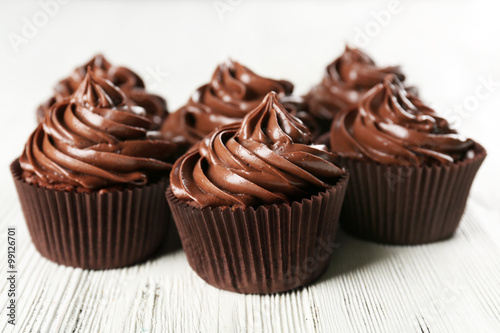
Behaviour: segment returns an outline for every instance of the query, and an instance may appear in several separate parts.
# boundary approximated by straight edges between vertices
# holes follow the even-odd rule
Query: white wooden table
[[[104,1],[88,3],[72,2],[58,5],[56,13],[15,51],[9,39],[13,33],[21,35],[25,17],[30,22],[43,9],[37,1],[0,3],[0,97],[2,112],[0,190],[0,331],[5,332],[262,332],[500,332],[500,176],[499,131],[500,86],[494,86],[489,95],[470,105],[483,80],[500,81],[500,54],[498,9],[486,2],[469,1],[401,2],[399,9],[366,44],[357,33],[375,25],[377,13],[390,8],[386,1],[357,1],[353,3],[310,1],[303,3],[221,0],[228,6],[222,14],[214,8],[221,3],[214,1],[173,3]],[[50,94],[51,85],[100,50],[113,62],[130,66],[146,78],[146,84],[167,98],[173,109],[181,105],[193,90],[208,79],[216,64],[229,55],[262,74],[293,80],[297,93],[303,93],[319,79],[326,64],[341,52],[345,41],[363,45],[380,64],[401,63],[410,82],[419,86],[422,97],[454,118],[460,131],[482,143],[490,153],[477,177],[459,230],[452,239],[431,245],[410,247],[383,246],[354,239],[340,232],[336,250],[327,272],[318,282],[296,291],[272,296],[245,296],[219,290],[207,285],[192,272],[181,249],[170,239],[155,258],[134,267],[105,271],[88,271],[59,266],[41,257],[36,251],[28,234],[8,169],[9,163],[21,153],[23,145],[35,125],[34,116],[36,105]],[[6,239],[8,225],[17,227],[17,303],[16,326],[7,324],[7,258]],[[462,106],[463,112],[453,111],[454,105]]]

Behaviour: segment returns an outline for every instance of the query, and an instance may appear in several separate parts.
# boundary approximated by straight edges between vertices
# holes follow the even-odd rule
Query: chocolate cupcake
[[[286,291],[309,283],[318,278],[327,267],[330,257],[348,177],[344,171],[333,163],[336,156],[327,152],[325,146],[313,145],[308,129],[279,103],[277,93],[269,93],[259,106],[245,116],[242,122],[225,126],[213,132],[176,162],[171,173],[171,184],[166,195],[190,265],[197,274],[208,283],[219,288],[241,293],[272,293]]]
[[[56,103],[45,113],[44,119],[31,135],[20,158],[12,163],[11,169],[23,211],[34,245],[43,256],[59,264],[92,269],[103,269],[120,267],[136,263],[144,259],[156,250],[164,239],[170,214],[164,196],[172,163],[172,156],[176,149],[175,145],[163,139],[148,138],[153,122],[145,116],[144,109],[134,104],[112,83],[88,71],[72,97]]]
[[[145,90],[145,84],[138,74],[127,68],[110,64],[102,55],[97,55],[85,64],[75,69],[69,77],[62,80],[54,87],[54,96],[38,107],[37,114],[38,122],[42,122],[46,113],[55,103],[71,96],[81,84],[85,77],[88,70],[92,71],[94,75],[108,80],[118,87],[128,97],[136,104],[144,108],[147,117],[151,120],[153,130],[159,129],[167,114],[167,105],[165,100],[160,96],[149,93]]]
[[[311,89],[311,90],[305,97],[308,107],[308,111],[317,121],[320,124],[322,133],[328,132],[333,118],[342,109],[358,101],[363,94],[377,84],[383,82],[386,75],[391,73],[397,76],[402,82],[405,78],[401,71],[399,66],[378,67],[370,57],[359,49],[354,49],[346,46],[344,53],[327,66],[322,82]]]
[[[440,240],[450,237],[458,227],[474,177],[486,155],[484,148],[476,142],[460,135],[450,127],[447,121],[437,115],[435,111],[425,105],[415,96],[407,92],[395,76],[389,74],[384,81],[362,96],[359,102],[339,112],[332,123],[330,138],[331,150],[341,157],[341,163],[350,171],[351,177],[341,217],[341,226],[353,235],[372,241],[391,244],[421,244]]]
[[[291,94],[293,90],[293,84],[284,80],[276,80],[259,76],[238,62],[228,60],[217,67],[210,82],[197,89],[188,102],[174,113],[170,115],[163,125],[161,130],[166,138],[180,143],[187,148],[197,143],[214,130],[222,126],[242,121],[243,117],[260,104],[262,100],[269,92],[274,91],[280,99]],[[291,101],[286,105],[290,106],[290,111],[296,115],[303,110],[298,110]],[[315,122],[302,112],[300,115],[305,116],[304,122]]]

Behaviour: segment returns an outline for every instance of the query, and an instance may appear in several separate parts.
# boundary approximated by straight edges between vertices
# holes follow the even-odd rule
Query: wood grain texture
[[[16,225],[18,229],[19,280],[18,287],[18,322],[15,329],[3,319],[0,326],[3,332],[239,332],[458,332],[499,332],[500,325],[500,248],[494,233],[485,219],[477,220],[481,211],[474,199],[470,200],[459,231],[452,239],[431,245],[410,247],[384,246],[357,240],[341,232],[337,240],[340,246],[336,249],[327,273],[314,284],[292,292],[267,296],[246,296],[218,290],[206,284],[191,271],[182,250],[176,248],[175,236],[152,260],[133,267],[104,271],[89,271],[60,266],[41,257],[31,243],[12,184],[3,183],[0,229],[4,233],[8,225]],[[6,307],[6,283],[2,278],[2,310]],[[5,255],[1,255],[0,267],[6,267]]]
[[[24,17],[30,19],[42,9],[37,1],[0,1],[1,52],[0,85],[2,115],[0,174],[0,332],[273,332],[438,332],[500,332],[500,177],[499,130],[500,88],[495,86],[493,92],[461,120],[459,131],[483,144],[489,153],[477,176],[459,230],[452,239],[431,245],[410,247],[377,245],[352,238],[340,231],[337,241],[341,245],[336,249],[326,274],[314,284],[292,292],[267,296],[245,296],[218,290],[206,284],[192,272],[182,251],[168,245],[152,260],[129,268],[104,271],[88,271],[59,266],[41,257],[31,242],[8,169],[9,164],[20,155],[27,138],[35,126],[35,111],[38,104],[50,96],[52,85],[100,51],[113,63],[131,67],[145,78],[147,87],[167,98],[171,111],[181,106],[198,86],[208,80],[217,63],[230,56],[264,76],[291,80],[296,86],[295,93],[304,94],[319,81],[326,65],[342,52],[345,42],[354,42],[356,32],[375,20],[370,12],[386,9],[391,0],[326,1],[221,1],[236,4],[221,20],[214,7],[215,1],[136,1],[70,1],[16,53],[8,39],[8,33],[21,33]],[[451,112],[455,103],[460,105],[480,87],[479,76],[500,81],[498,8],[483,1],[402,1],[401,12],[364,48],[381,65],[401,64],[410,84],[418,87],[423,98]],[[17,225],[18,283],[17,326],[7,325],[6,227]],[[157,69],[170,74],[159,81],[150,73]]]

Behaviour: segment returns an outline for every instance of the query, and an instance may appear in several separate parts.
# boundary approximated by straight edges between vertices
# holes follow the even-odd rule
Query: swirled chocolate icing
[[[310,196],[333,185],[344,172],[334,164],[336,156],[327,152],[325,146],[313,145],[309,130],[296,118],[291,115],[278,101],[278,95],[271,91],[259,106],[245,116],[242,122],[225,126],[211,133],[199,145],[188,152],[175,163],[171,175],[171,184],[174,195],[179,199],[188,201],[192,205],[204,207],[211,206],[221,206],[244,207],[265,204],[284,203]]]
[[[323,124],[323,132],[328,131],[331,121],[337,112],[351,104],[358,101],[361,95],[377,84],[383,82],[385,76],[390,73],[396,75],[400,80],[404,81],[404,76],[401,72],[399,66],[378,67],[370,57],[358,49],[349,48],[347,45],[344,53],[327,66],[324,76],[321,83],[312,88],[310,92],[305,96],[308,104],[308,111]]]
[[[268,92],[274,91],[281,98],[292,93],[293,85],[288,81],[265,78],[256,74],[249,69],[237,62],[228,60],[217,67],[210,82],[197,89],[186,105],[182,107],[168,117],[162,127],[161,131],[167,138],[184,143],[189,146],[198,142],[215,129],[222,126],[240,121],[249,112],[259,105]]]
[[[150,139],[148,135],[153,126],[152,121],[146,117],[144,109],[130,101],[126,95],[110,82],[87,70],[84,78],[71,98],[55,103],[46,113],[43,121],[31,135],[20,158],[20,164],[23,170],[24,181],[44,187],[66,190],[90,191],[123,184],[143,185],[149,182],[149,177],[168,173],[171,167],[170,160],[176,148],[171,142],[161,139]]]
[[[393,75],[387,75],[383,83],[378,84],[362,97],[360,101],[338,113],[332,124],[330,136],[331,149],[343,157],[370,160],[384,164],[411,165],[418,165],[437,163],[448,164],[464,158],[474,145],[473,141],[458,134],[451,128],[446,120],[438,116],[434,110],[424,105],[422,101],[412,94],[407,92],[400,81]]]
[[[37,113],[38,122],[42,122],[47,111],[56,102],[61,101],[71,96],[79,86],[85,77],[88,69],[89,69],[97,76],[108,80],[118,87],[134,102],[146,110],[146,116],[152,120],[153,128],[158,130],[167,114],[167,108],[166,101],[161,97],[147,92],[143,81],[135,72],[125,67],[115,66],[110,63],[101,55],[97,55],[85,64],[75,69],[69,77],[62,80],[54,87],[54,96],[39,106]]]

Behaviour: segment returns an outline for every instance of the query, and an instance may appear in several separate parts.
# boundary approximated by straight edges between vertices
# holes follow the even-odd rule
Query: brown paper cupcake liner
[[[340,220],[341,226],[349,233],[360,238],[381,243],[406,245],[427,243],[449,238],[457,229],[465,208],[466,203],[473,180],[486,155],[485,149],[480,145],[476,143],[474,157],[447,166],[439,165],[418,167],[412,166],[382,165],[377,163],[347,159],[342,159],[338,162],[349,170],[351,175]]]
[[[334,187],[302,201],[289,204],[276,204],[264,206],[232,209],[231,207],[203,208],[196,208],[176,198],[169,187],[166,194],[189,264],[198,275],[209,284],[221,289],[248,294],[263,294],[287,291],[309,283],[317,279],[326,269],[335,245],[334,240],[341,208],[349,175],[345,174]]]
[[[79,193],[72,191],[63,191],[43,188],[25,182],[22,178],[22,170],[17,159],[10,166],[27,225],[35,247],[45,257],[59,264],[88,269],[106,269],[128,266],[142,261],[157,250],[165,238],[171,216],[164,194],[169,181],[165,178],[155,183],[133,189],[115,190],[103,194],[93,193]]]

